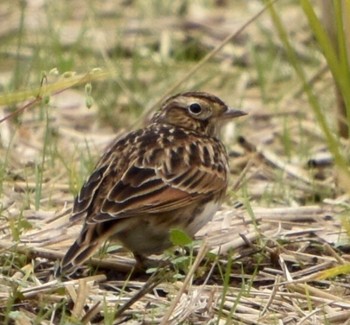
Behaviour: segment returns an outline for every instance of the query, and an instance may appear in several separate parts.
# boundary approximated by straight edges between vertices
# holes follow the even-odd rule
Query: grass
[[[183,1],[166,4],[154,0],[148,7],[141,1],[116,5],[118,10],[110,10],[111,3],[90,1],[87,6],[71,4],[64,6],[59,2],[35,9],[40,16],[34,17],[32,7],[10,7],[18,16],[18,26],[8,34],[0,34],[3,41],[0,50],[1,72],[0,119],[13,111],[17,114],[1,122],[0,135],[1,268],[0,287],[0,322],[4,324],[22,324],[29,320],[33,324],[112,324],[118,322],[202,324],[212,320],[214,324],[278,324],[280,319],[291,324],[319,322],[336,324],[335,315],[344,323],[349,311],[347,282],[349,278],[347,249],[349,244],[347,183],[340,185],[342,176],[337,174],[345,159],[341,142],[334,135],[335,118],[325,109],[335,102],[330,74],[326,72],[310,83],[326,62],[312,38],[311,31],[315,32],[335,76],[345,66],[343,49],[340,63],[335,61],[321,33],[307,1],[278,2],[275,11],[271,11],[273,26],[267,11],[231,43],[228,38],[256,13],[259,1],[227,3],[221,7],[212,1],[203,1],[193,4]],[[140,125],[164,96],[184,89],[203,89],[217,94],[230,104],[249,111],[249,117],[226,129],[223,134],[231,157],[232,185],[241,176],[241,188],[229,191],[229,198],[213,222],[202,230],[191,254],[179,257],[172,251],[166,253],[175,265],[172,269],[156,270],[152,274],[136,275],[130,272],[130,255],[117,247],[106,247],[102,262],[92,259],[90,268],[80,280],[56,281],[52,275],[57,262],[79,230],[79,224],[67,228],[69,213],[74,198],[101,153],[114,136]],[[333,153],[336,163],[308,169],[308,160],[326,152]],[[179,235],[173,239],[181,246],[189,243]],[[312,23],[311,29],[304,12],[308,13]],[[237,134],[243,140],[237,145]],[[347,76],[340,76],[346,85]]]

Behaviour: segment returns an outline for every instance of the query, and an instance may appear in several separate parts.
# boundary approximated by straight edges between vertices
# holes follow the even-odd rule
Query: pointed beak
[[[234,108],[228,107],[227,111],[222,114],[221,118],[227,120],[225,119],[230,119],[242,116],[249,114],[245,112]]]

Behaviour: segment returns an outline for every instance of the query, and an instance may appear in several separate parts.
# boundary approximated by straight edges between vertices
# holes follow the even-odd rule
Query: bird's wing
[[[109,220],[128,217],[143,214],[161,213],[183,207],[197,201],[203,200],[226,188],[227,180],[226,155],[221,143],[209,139],[198,142],[195,138],[176,139],[176,135],[171,143],[150,143],[148,138],[139,145],[134,144],[132,152],[124,152],[118,148],[114,148],[104,161],[95,171],[82,189],[76,201],[74,211],[75,215],[86,214],[86,223],[97,223]],[[126,156],[130,159],[125,161]],[[119,162],[123,159],[124,163]]]

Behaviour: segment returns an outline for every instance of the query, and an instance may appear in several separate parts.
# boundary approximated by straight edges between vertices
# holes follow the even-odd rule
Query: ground
[[[319,324],[350,324],[349,249],[349,200],[346,179],[334,163],[323,134],[267,10],[216,52],[211,52],[263,8],[261,1],[137,1],[63,1],[33,0],[14,3],[8,0],[0,4],[3,15],[0,25],[0,82],[3,93],[0,98],[0,118],[11,117],[1,122],[0,135],[1,237],[0,318],[2,324]],[[69,218],[74,198],[99,156],[114,137],[145,124],[163,97],[183,90],[204,90],[217,95],[230,105],[244,110],[250,114],[223,129],[222,136],[230,154],[231,182],[224,205],[211,222],[197,233],[196,240],[183,249],[172,250],[157,258],[171,260],[172,266],[132,274],[133,257],[116,244],[107,247],[81,270],[81,274],[73,279],[56,279],[53,274],[59,260],[79,232],[81,223],[69,224]],[[298,59],[321,106],[324,115],[332,130],[336,131],[334,82],[297,1],[277,1],[278,13],[287,31]],[[34,89],[57,83],[60,87],[49,93],[40,94]],[[80,80],[91,73],[103,75],[92,83]],[[65,85],[72,77],[79,81],[75,87]],[[347,147],[343,140],[342,152],[346,155]],[[29,90],[29,95],[21,96],[23,90]]]

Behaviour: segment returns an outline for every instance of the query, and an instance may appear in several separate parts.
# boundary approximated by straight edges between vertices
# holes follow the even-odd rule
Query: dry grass
[[[181,85],[180,89],[201,89],[211,91],[233,105],[239,105],[249,112],[249,117],[239,122],[237,127],[228,126],[223,134],[231,156],[232,184],[225,204],[212,221],[197,234],[193,259],[171,253],[164,257],[175,261],[173,267],[163,267],[150,274],[133,273],[133,258],[118,246],[110,246],[108,254],[92,259],[90,265],[83,268],[80,279],[58,280],[53,277],[53,269],[80,230],[80,224],[69,225],[69,216],[74,196],[99,155],[113,138],[139,121],[145,108],[150,108],[202,58],[260,9],[259,2],[229,4],[205,6],[204,1],[194,5],[174,4],[167,9],[152,5],[148,8],[140,1],[128,5],[110,0],[99,7],[93,0],[88,7],[61,8],[59,4],[47,11],[34,0],[26,13],[28,28],[21,51],[24,61],[9,42],[0,55],[9,57],[9,68],[16,67],[16,60],[33,63],[33,71],[20,80],[39,80],[40,70],[66,64],[71,52],[80,59],[74,58],[73,70],[85,72],[97,65],[120,72],[112,80],[93,84],[92,96],[96,95],[96,103],[89,110],[85,106],[86,95],[83,90],[70,89],[50,98],[50,105],[32,107],[17,118],[4,121],[0,129],[1,182],[0,283],[0,322],[6,324],[304,324],[350,324],[350,310],[349,196],[339,185],[340,179],[307,103],[276,39],[268,15],[263,16],[232,43],[228,44],[188,80]],[[315,92],[326,107],[332,107],[334,100],[331,78],[296,5],[290,1],[280,8],[293,37],[299,57],[304,63]],[[36,17],[51,17],[55,33],[49,35],[62,46],[47,57],[48,62],[32,61],[38,44],[46,44],[50,51],[53,47],[38,20],[38,25],[31,25]],[[0,23],[0,37],[5,38],[17,32],[18,9],[9,10],[9,24]],[[5,65],[0,73],[2,85],[11,84],[10,70]],[[9,108],[1,106],[0,117],[9,113]]]

